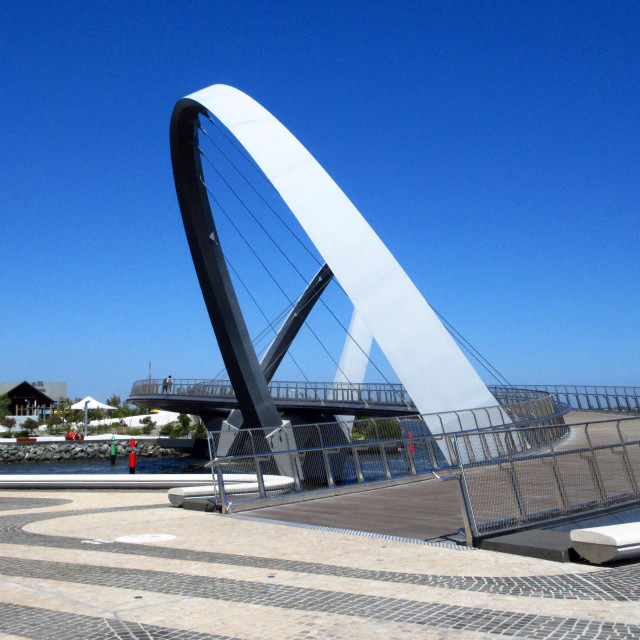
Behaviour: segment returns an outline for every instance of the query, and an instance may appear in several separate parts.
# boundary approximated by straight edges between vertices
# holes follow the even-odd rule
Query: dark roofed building
[[[48,395],[27,381],[23,381],[7,391],[6,393],[10,400],[10,406],[11,414],[15,416],[26,415],[31,415],[37,417],[42,417],[44,411],[49,410],[58,403]]]

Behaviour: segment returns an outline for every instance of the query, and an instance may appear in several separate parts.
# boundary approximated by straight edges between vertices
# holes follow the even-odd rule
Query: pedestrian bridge
[[[360,384],[316,382],[270,381],[269,389],[277,410],[297,415],[320,414],[391,417],[414,416],[419,413],[405,388],[400,384],[365,383]],[[238,409],[238,402],[229,380],[175,379],[170,392],[163,392],[162,379],[146,379],[134,382],[128,401],[141,406],[196,415],[217,414],[226,417],[231,410]],[[449,412],[440,416],[448,415],[447,421],[453,418],[454,422],[478,428],[503,424],[506,411],[510,419],[516,421],[545,418],[556,414],[553,396],[547,391],[501,386],[489,386],[490,390],[497,402],[495,407]],[[435,432],[442,431],[441,425]]]
[[[299,413],[312,412],[358,415],[394,416],[418,413],[416,408],[402,384],[355,384],[323,382],[303,382],[271,381],[268,386],[272,397],[278,410]],[[147,379],[134,382],[128,402],[152,408],[200,415],[201,411],[228,414],[229,410],[238,409],[238,402],[229,380],[175,379],[170,392],[163,392],[162,380]]]

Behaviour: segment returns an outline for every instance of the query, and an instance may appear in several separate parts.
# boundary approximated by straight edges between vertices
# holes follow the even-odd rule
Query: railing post
[[[466,489],[466,483],[462,469],[461,474],[458,480],[459,496],[465,534],[465,544],[469,547],[474,547],[474,532],[472,528],[472,513],[470,509],[470,503]]]
[[[404,452],[407,459],[408,467],[410,475],[416,475],[416,470],[413,457],[411,450],[411,444],[408,439],[402,441],[404,448]]]
[[[226,513],[228,508],[228,504],[226,496],[226,491],[224,487],[224,481],[222,469],[220,464],[217,460],[213,460],[214,464],[215,472],[217,480],[217,485],[220,504],[222,513]]]
[[[425,444],[427,449],[427,455],[429,463],[432,469],[436,469],[438,467],[437,460],[434,449],[434,440],[435,442],[434,436],[431,436],[425,440]]]
[[[447,442],[452,460],[457,460],[460,471],[458,481],[460,502],[465,534],[465,542],[468,547],[473,547],[475,542],[474,538],[478,535],[478,530],[473,509],[468,490],[464,466],[460,459],[457,440],[457,435],[446,438],[452,440],[451,444]]]
[[[359,457],[358,449],[356,446],[352,446],[351,448],[354,465],[356,472],[358,483],[364,483],[364,478]]]
[[[380,443],[379,448],[382,463],[385,476],[387,479],[391,479],[391,474],[386,453],[386,449],[384,445]]]
[[[600,506],[605,506],[607,502],[606,493],[603,486],[597,464],[594,458],[594,451],[592,450],[586,453],[580,453],[581,458],[587,461],[594,489]]]
[[[558,471],[555,458],[552,458],[552,471],[556,485],[557,497],[560,509],[565,515],[569,515],[570,507],[566,495],[566,491],[562,482],[561,476]]]
[[[617,429],[620,441],[622,445],[621,448],[621,453],[623,460],[625,470],[633,495],[638,497],[638,486],[632,466],[627,453],[627,446],[620,429],[620,422],[618,419],[617,424]]]
[[[264,479],[262,473],[260,457],[254,454],[254,461],[259,491],[260,498],[266,498],[266,492],[264,483]]]
[[[480,443],[483,455],[485,460],[491,459],[491,451],[487,441],[487,434],[483,433],[479,431],[477,437]],[[472,436],[468,436],[465,440],[467,453],[471,452],[470,459],[471,462],[476,462],[477,460],[473,446],[470,446],[470,440]]]
[[[299,454],[293,453],[289,454],[290,461],[290,465],[293,471],[293,476],[296,493],[302,492],[302,488],[301,484],[299,466]]]
[[[450,459],[452,464],[462,466],[462,461],[459,453],[458,438],[455,434],[452,436],[448,434],[444,434],[444,438],[449,454]],[[434,451],[434,468],[437,468],[437,459]],[[468,453],[468,446],[467,451]]]
[[[328,452],[325,448],[322,451],[328,487],[334,487],[335,485]]]
[[[526,511],[523,505],[522,498],[516,471],[515,471],[513,463],[510,459],[508,469],[501,469],[507,474],[509,478],[521,524],[526,520]],[[501,463],[499,467],[503,466]]]
[[[255,456],[260,452],[257,452],[255,448],[255,444],[253,436],[253,431],[254,430],[250,429],[245,430],[248,432],[250,440],[251,446],[251,453]]]
[[[324,443],[321,430],[318,424],[316,422],[314,425],[317,431],[319,439],[320,446],[323,447],[325,446]]]

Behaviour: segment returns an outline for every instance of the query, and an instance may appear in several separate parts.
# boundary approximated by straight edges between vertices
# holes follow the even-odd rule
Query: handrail
[[[565,402],[575,409],[636,413],[640,411],[640,387],[632,386],[608,386],[586,385],[521,385],[522,388],[550,393],[558,400]]]
[[[323,402],[339,404],[349,403],[360,404],[413,406],[410,397],[401,384],[383,384],[369,383],[357,384],[322,382],[272,381],[268,384],[272,397],[276,400]],[[167,394],[182,396],[228,398],[235,398],[235,393],[229,380],[185,379],[173,379],[170,387],[166,387],[161,379],[147,379],[134,382],[130,396],[138,398]]]
[[[531,418],[543,417],[534,405],[526,406],[521,403],[540,399],[542,394],[548,394],[558,402],[566,404],[571,408],[589,410],[640,413],[640,387],[624,386],[556,385],[532,385],[502,386],[494,385],[488,387],[502,408],[507,411],[510,404],[519,417],[523,417],[523,412],[529,411]],[[376,407],[402,407],[403,411],[415,407],[402,384],[376,383],[352,384],[348,383],[285,381],[270,381],[269,386],[273,398],[282,405],[302,403],[310,405]],[[215,398],[219,400],[235,400],[235,394],[229,379],[190,379],[174,379],[171,389],[163,389],[163,381],[159,379],[147,379],[134,382],[130,396],[141,400],[168,393],[186,398]],[[477,421],[478,415],[474,412],[473,419]],[[484,408],[485,415],[492,408]]]
[[[411,399],[402,384],[375,383],[352,384],[348,383],[285,381],[271,381],[268,385],[273,399],[283,404],[294,404],[298,403],[343,406],[351,406],[400,407],[404,410],[414,407]],[[235,394],[229,379],[174,379],[169,388],[159,379],[147,379],[134,382],[130,397],[140,399],[168,395],[193,398],[235,399]],[[539,399],[549,393],[535,390],[493,386],[489,388],[500,405],[510,405]],[[533,412],[531,417],[540,417],[538,413]],[[483,408],[485,414],[493,408]]]

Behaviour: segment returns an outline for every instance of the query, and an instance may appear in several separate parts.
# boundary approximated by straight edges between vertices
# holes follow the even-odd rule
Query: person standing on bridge
[[[167,380],[167,384],[168,392],[170,395],[172,391],[173,380],[171,375],[169,375]]]
[[[162,393],[167,393],[168,389],[168,377],[166,377],[163,379],[162,386]]]

